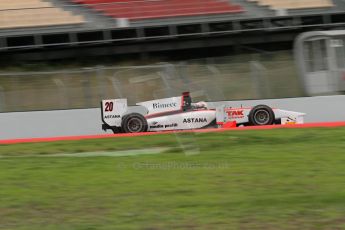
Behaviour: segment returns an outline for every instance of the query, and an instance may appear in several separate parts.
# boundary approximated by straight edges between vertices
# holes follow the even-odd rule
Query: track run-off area
[[[345,208],[344,202],[345,180],[344,164],[345,132],[345,122],[319,123],[307,123],[303,125],[244,127],[224,129],[208,129],[177,132],[126,134],[69,135],[52,138],[46,138],[2,140],[0,146],[0,177],[1,183],[0,228],[8,230],[31,229],[57,230],[62,229],[208,229],[214,227],[220,229],[343,229]]]
[[[113,134],[93,135],[71,136],[64,136],[44,138],[32,138],[16,139],[12,139],[0,140],[0,144],[6,145],[10,144],[29,143],[51,142],[60,141],[72,141],[79,140],[96,139],[113,138],[130,137],[141,136],[160,135],[176,133],[194,133],[217,132],[232,131],[255,130],[260,130],[283,129],[293,129],[316,128],[326,128],[345,127],[345,121],[343,122],[334,122],[312,123],[301,124],[285,125],[279,125],[257,126],[244,127],[230,128],[223,128],[201,129],[195,130],[173,131],[156,132],[134,133]]]

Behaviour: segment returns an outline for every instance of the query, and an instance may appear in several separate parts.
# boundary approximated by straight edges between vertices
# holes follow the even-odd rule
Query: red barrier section
[[[345,127],[345,122],[331,122],[327,123],[312,123],[292,125],[277,125],[261,126],[241,127],[237,128],[203,129],[196,130],[178,131],[153,132],[131,134],[110,134],[98,135],[76,136],[55,137],[47,138],[36,138],[20,139],[0,140],[0,144],[6,144],[29,143],[46,142],[65,141],[69,141],[91,139],[96,139],[113,138],[124,137],[143,136],[169,134],[177,132],[180,133],[184,133],[195,132],[199,133],[212,132],[222,132],[232,130],[230,131],[253,130],[264,130],[284,128],[292,128],[296,129],[301,128],[318,128],[318,127],[322,128]]]

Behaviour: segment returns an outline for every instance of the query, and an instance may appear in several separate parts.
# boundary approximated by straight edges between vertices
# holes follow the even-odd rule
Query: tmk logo
[[[243,111],[244,110],[235,110],[233,111],[227,111],[228,115],[231,116],[244,116]]]
[[[183,123],[200,123],[207,122],[207,119],[205,118],[184,118]]]
[[[229,110],[231,111],[227,111],[228,117],[231,118],[243,118],[244,116],[244,111],[242,110]]]
[[[175,102],[171,103],[163,104],[157,103],[153,103],[153,109],[169,108],[173,108],[177,106],[177,103]]]

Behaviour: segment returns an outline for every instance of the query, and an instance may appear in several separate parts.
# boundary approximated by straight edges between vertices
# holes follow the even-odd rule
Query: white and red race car
[[[128,107],[127,103],[127,99],[116,99],[102,100],[101,104],[102,118],[102,127],[105,131],[109,129],[116,133],[131,133],[178,130],[202,129],[207,128],[220,128],[232,123],[235,127],[242,126],[258,126],[278,124],[280,125],[287,124],[300,124],[304,123],[304,113],[290,111],[272,108],[266,105],[259,105],[252,107],[241,107],[237,108],[229,107],[224,105],[212,108],[205,102],[193,103],[189,93],[185,92],[180,96],[148,101],[137,103],[135,107]]]

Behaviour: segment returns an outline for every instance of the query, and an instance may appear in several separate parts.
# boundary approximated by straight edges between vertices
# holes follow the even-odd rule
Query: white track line
[[[118,151],[102,151],[90,152],[68,153],[44,154],[27,155],[23,154],[24,155],[8,156],[0,156],[0,159],[13,158],[32,158],[30,157],[41,158],[62,157],[87,158],[85,157],[119,157],[130,156],[147,155],[158,154],[163,153],[163,152],[168,150],[170,148],[151,148],[147,149],[126,150]]]

